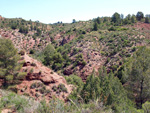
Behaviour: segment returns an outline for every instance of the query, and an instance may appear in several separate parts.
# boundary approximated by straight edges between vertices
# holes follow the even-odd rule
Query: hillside
[[[141,15],[142,12],[138,12],[137,15],[129,15],[122,19],[120,14],[116,13],[111,17],[98,17],[88,21],[76,21],[72,23],[64,23],[60,22],[53,24],[44,24],[37,21],[27,21],[21,18],[12,18],[14,19],[0,17],[0,85],[2,90],[10,90],[20,95],[24,95],[27,98],[33,98],[35,103],[39,101],[38,105],[45,107],[42,109],[40,106],[40,110],[47,110],[49,113],[52,105],[57,111],[62,109],[66,112],[100,112],[98,111],[107,112],[114,112],[118,113],[123,112],[145,112],[144,110],[149,106],[150,94],[149,88],[150,79],[149,74],[150,70],[150,51],[149,47],[150,41],[150,18]],[[8,110],[12,109],[16,112],[18,110],[9,107],[9,104],[5,103],[5,99],[1,98],[0,101],[5,104],[0,104],[0,111],[4,109]],[[63,101],[62,103],[58,101],[53,105],[52,104],[56,98]],[[62,107],[58,110],[57,108],[61,103]],[[27,110],[21,107],[19,110]],[[10,97],[7,94],[4,98]],[[34,111],[37,112],[37,107]]]
[[[71,86],[67,85],[67,83],[65,79],[61,76],[54,72],[50,69],[42,65],[41,63],[25,54],[26,55],[22,56],[22,59],[25,61],[21,70],[23,72],[27,72],[26,78],[20,83],[22,84],[17,85],[17,89],[19,94],[22,94],[37,98],[39,101],[39,99],[43,99],[43,96],[46,100],[50,100],[53,96],[59,97],[57,98],[64,99],[64,101],[69,94],[70,94],[72,89]]]
[[[48,68],[42,64],[38,61],[30,57],[26,54],[21,56],[21,60],[18,62],[22,62],[23,64],[22,68],[21,68],[20,72],[26,73],[26,75],[25,76],[20,78],[19,84],[17,84],[13,86],[9,87],[9,89],[19,94],[29,96],[34,98],[37,100],[41,100],[44,98],[48,101],[54,97],[56,97],[63,100],[66,100],[66,98],[71,92],[73,87],[72,85],[68,85],[65,79],[61,76],[56,73],[52,70]],[[3,79],[0,79],[1,81],[1,83],[3,83]],[[2,84],[1,85],[2,87]]]
[[[29,53],[33,54],[35,56],[41,52],[50,42],[62,56],[66,61],[66,55],[69,56],[70,61],[65,65],[61,65],[63,66],[61,72],[65,75],[77,74],[79,76],[85,81],[88,75],[91,73],[94,68],[96,71],[104,65],[107,67],[108,71],[111,70],[116,71],[119,66],[123,64],[122,59],[126,58],[131,56],[136,46],[141,46],[147,44],[149,39],[149,24],[143,23],[142,22],[134,23],[131,25],[126,25],[119,27],[113,28],[110,21],[110,18],[102,18],[101,21],[104,21],[99,25],[99,29],[96,31],[92,30],[94,22],[93,21],[79,22],[74,23],[70,24],[60,23],[53,25],[46,25],[38,22],[26,21],[22,19],[7,19],[3,18],[0,20],[4,22],[3,26],[7,26],[6,28],[1,28],[0,33],[1,36],[11,39],[15,45],[19,50],[25,50]],[[23,25],[28,28],[28,33],[23,33],[19,32],[20,28],[18,27]],[[8,27],[10,26],[12,28],[13,25],[16,25],[16,29],[11,29]],[[78,61],[77,56],[78,55],[84,59],[80,58],[81,61]],[[11,24],[8,26],[8,23],[12,23]],[[37,29],[32,29],[35,27]],[[60,70],[59,68],[55,70]]]

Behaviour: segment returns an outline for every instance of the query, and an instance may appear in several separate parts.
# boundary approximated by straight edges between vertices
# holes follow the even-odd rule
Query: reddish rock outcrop
[[[17,87],[19,94],[23,94],[28,95],[35,98],[40,100],[44,98],[43,97],[47,100],[51,99],[54,96],[60,99],[65,100],[67,96],[71,93],[72,87],[71,85],[67,85],[67,83],[65,79],[61,76],[54,72],[50,69],[47,67],[43,65],[38,61],[30,57],[26,54],[22,56],[25,62],[21,70],[21,72],[26,72],[27,74],[25,78],[21,83],[22,84],[17,85]],[[61,88],[60,90],[59,86],[63,86],[62,90]]]

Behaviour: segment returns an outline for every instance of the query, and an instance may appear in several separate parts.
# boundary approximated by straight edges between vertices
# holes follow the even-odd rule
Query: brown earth
[[[138,29],[143,32],[144,32],[144,33],[148,40],[149,38],[150,40],[150,24],[146,23],[139,22],[133,26]]]
[[[141,22],[137,22],[134,26],[134,28],[141,29],[150,30],[150,24]]]

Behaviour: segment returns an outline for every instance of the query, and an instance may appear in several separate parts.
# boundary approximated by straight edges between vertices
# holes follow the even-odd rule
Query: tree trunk
[[[5,77],[4,78],[3,87],[6,87],[7,85],[7,81]]]
[[[144,80],[142,78],[140,89],[140,108],[142,108],[143,100],[142,93],[143,95],[143,82]]]

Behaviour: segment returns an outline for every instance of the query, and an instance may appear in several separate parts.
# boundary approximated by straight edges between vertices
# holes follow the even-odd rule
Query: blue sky
[[[150,14],[150,8],[149,3],[150,5],[150,0],[0,0],[0,15],[7,18],[12,18],[21,17],[27,20],[31,19],[32,20],[34,21],[39,20],[40,22],[47,23],[54,23],[60,21],[64,22],[65,23],[72,22],[72,19],[81,20],[87,20],[95,18],[99,16],[101,17],[104,16],[111,16],[116,12],[121,13],[125,15],[129,14],[135,14],[139,11],[141,11],[145,14]]]

